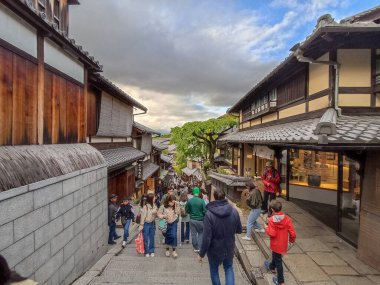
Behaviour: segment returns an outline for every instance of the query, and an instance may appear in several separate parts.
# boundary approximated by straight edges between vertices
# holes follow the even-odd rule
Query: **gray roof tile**
[[[157,165],[149,161],[144,161],[142,167],[143,168],[142,179],[145,180],[147,179],[155,173],[160,167]]]
[[[110,170],[114,170],[119,168],[124,167],[129,164],[145,157],[145,153],[142,152],[132,147],[123,147],[125,148],[110,149],[100,150],[108,165],[108,169]]]
[[[274,143],[291,143],[314,144],[318,143],[319,136],[314,133],[316,127],[320,120],[318,117],[314,119],[305,119],[305,120],[262,127],[258,126],[252,129],[244,131],[236,131],[220,139],[220,141],[242,143],[252,143],[256,142],[269,144]],[[343,115],[336,118],[336,134],[328,135],[328,142],[331,144],[342,144],[346,143],[351,145],[354,144],[380,144],[380,115],[366,116],[351,116]]]

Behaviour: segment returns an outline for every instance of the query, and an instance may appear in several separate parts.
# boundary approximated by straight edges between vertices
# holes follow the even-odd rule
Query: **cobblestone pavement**
[[[157,229],[155,240],[156,248],[155,253],[155,257],[144,257],[136,253],[134,240],[126,248],[121,250],[120,244],[111,247],[108,253],[83,276],[74,283],[76,285],[125,284],[166,284],[195,285],[193,284],[206,285],[211,284],[209,271],[209,267],[206,257],[203,263],[198,263],[197,256],[193,251],[191,244],[183,244],[177,248],[178,258],[165,257],[165,246],[162,242],[162,234]],[[246,285],[250,284],[246,277],[242,268],[237,259],[234,259],[234,266],[236,285]],[[224,282],[224,271],[220,267],[220,275],[223,284]]]
[[[316,285],[348,285],[352,284],[357,285],[380,285],[380,272],[367,265],[356,257],[356,249],[338,237],[335,232],[323,224],[308,213],[292,203],[280,198],[283,205],[283,211],[289,215],[293,221],[297,235],[297,239],[295,244],[288,253],[283,257],[285,268],[285,281],[287,285],[303,284]],[[252,241],[244,241],[240,239],[241,249],[239,250],[246,255],[251,267],[252,273],[256,278],[258,284],[273,284],[272,280],[273,275],[267,272],[263,265],[264,260],[270,256],[269,239],[265,233],[260,233],[252,232]],[[242,222],[246,224],[247,211],[243,211]],[[258,222],[263,223],[263,216]]]

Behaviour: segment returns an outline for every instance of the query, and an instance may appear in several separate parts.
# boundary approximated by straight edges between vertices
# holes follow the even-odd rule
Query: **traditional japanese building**
[[[327,15],[321,17],[312,33],[305,41],[295,44],[291,49],[291,54],[278,66],[229,109],[227,113],[236,114],[239,118],[239,130],[224,137],[219,141],[228,143],[227,153],[231,153],[240,176],[256,177],[262,174],[267,160],[273,160],[282,177],[282,187],[284,196],[305,209],[335,230],[338,235],[357,247],[358,257],[380,270],[380,247],[374,247],[380,234],[380,191],[380,79],[380,6],[337,22]]]

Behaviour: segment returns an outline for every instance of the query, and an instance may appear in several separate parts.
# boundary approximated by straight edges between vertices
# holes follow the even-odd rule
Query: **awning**
[[[132,147],[123,147],[125,148],[110,149],[100,150],[101,153],[105,159],[108,165],[108,172],[113,171],[127,166],[140,159],[142,159],[145,157],[145,153],[142,152]]]
[[[142,165],[143,170],[142,171],[142,180],[144,180],[144,181],[150,177],[157,171],[158,171],[160,167],[157,165],[149,161],[144,161]]]
[[[234,187],[236,186],[241,187],[245,187],[246,182],[250,181],[252,179],[249,177],[243,177],[228,175],[221,174],[214,172],[210,172],[208,176],[223,183],[228,186],[232,186]]]
[[[187,167],[186,167],[182,169],[182,172],[188,176],[192,176],[198,171],[200,170],[196,168],[192,169],[191,169]]]
[[[344,115],[337,117],[334,109],[328,109],[321,118],[314,118],[262,127],[258,126],[249,130],[236,132],[228,135],[220,139],[222,141],[238,143],[248,143],[272,145],[280,144],[284,145],[301,144],[347,145],[351,146],[356,145],[379,145],[380,141],[380,115],[366,116],[352,116]]]
[[[171,164],[173,159],[172,157],[162,154],[160,156],[161,161],[162,161],[166,163]]]
[[[254,145],[253,152],[253,154],[256,154],[256,156],[264,158],[271,160],[275,159],[274,158],[274,150],[269,148],[269,147],[261,145]]]

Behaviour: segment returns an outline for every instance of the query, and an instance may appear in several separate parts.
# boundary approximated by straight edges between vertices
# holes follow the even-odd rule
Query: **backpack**
[[[180,206],[180,214],[182,218],[187,217],[187,215],[188,215],[186,211],[185,206]]]

